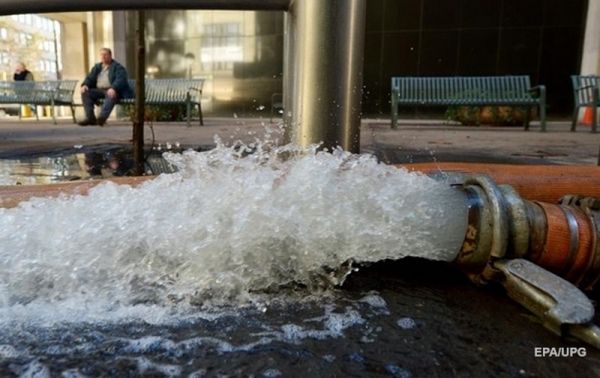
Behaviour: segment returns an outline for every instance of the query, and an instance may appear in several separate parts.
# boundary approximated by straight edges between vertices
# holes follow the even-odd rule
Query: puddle
[[[68,150],[9,159],[0,159],[0,185],[25,185],[48,184],[68,181],[125,176],[131,175],[133,165],[132,148],[119,145],[104,145],[87,147],[78,145]],[[168,148],[162,147],[146,152],[146,159],[145,168],[146,174],[153,175],[164,173],[172,173],[176,171],[175,167],[162,158],[162,154],[166,151],[175,152],[181,152],[182,148],[174,147]]]

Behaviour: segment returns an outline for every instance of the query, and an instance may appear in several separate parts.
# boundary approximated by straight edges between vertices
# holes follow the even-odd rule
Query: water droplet
[[[400,318],[396,323],[399,327],[406,330],[408,329],[412,329],[416,327],[416,323],[413,319],[408,317],[403,317],[405,318]]]

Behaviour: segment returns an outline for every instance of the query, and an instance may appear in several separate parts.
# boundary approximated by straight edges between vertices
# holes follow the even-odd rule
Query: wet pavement
[[[18,327],[0,336],[0,376],[11,376],[175,377],[252,376],[260,377],[424,377],[600,377],[600,352],[585,346],[585,357],[536,358],[536,347],[581,348],[582,344],[569,340],[562,340],[544,329],[537,320],[495,288],[478,288],[469,283],[460,272],[446,264],[414,259],[406,259],[398,262],[380,262],[352,274],[344,286],[320,301],[272,304],[264,310],[241,308],[229,314],[163,325],[156,325],[139,321],[121,324],[76,324],[48,328]],[[289,293],[290,297],[306,295],[300,291]]]
[[[378,154],[382,161],[391,163],[439,161],[505,162],[519,164],[576,164],[593,165],[597,164],[600,142],[600,134],[591,134],[587,126],[578,126],[577,132],[570,132],[570,123],[566,121],[550,121],[546,133],[539,132],[539,126],[535,121],[527,133],[520,127],[460,126],[437,120],[401,120],[398,130],[391,130],[388,119],[363,119],[361,131],[361,152]],[[79,127],[67,119],[61,119],[57,126],[48,120],[19,120],[2,118],[0,122],[0,158],[5,159],[54,152],[61,150],[68,152],[103,144],[116,144],[129,145],[132,135],[131,123],[111,120],[105,127]],[[207,118],[204,126],[187,127],[185,123],[156,123],[145,129],[146,144],[163,147],[178,143],[182,146],[194,148],[201,147],[208,148],[214,145],[214,136],[219,135],[225,142],[237,139],[249,142],[264,135],[266,127],[278,127],[278,122],[271,123],[268,118]]]
[[[441,124],[435,121],[428,121],[421,124],[413,124],[408,121],[403,121],[397,130],[391,130],[385,122],[366,120],[366,128],[363,132],[363,151],[372,151],[383,161],[388,163],[433,162],[437,161],[524,164],[552,164],[597,165],[600,145],[600,134],[592,134],[589,127],[579,126],[576,132],[570,132],[570,123],[565,121],[549,122],[547,133],[539,132],[539,127],[534,123],[529,131],[524,131],[522,127],[465,126]]]

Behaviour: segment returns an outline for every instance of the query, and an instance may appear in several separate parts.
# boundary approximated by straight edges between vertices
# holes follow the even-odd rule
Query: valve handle
[[[594,316],[594,309],[593,305],[586,295],[578,289],[575,285],[527,260],[521,259],[501,259],[493,262],[493,266],[500,274],[495,275],[494,279],[503,285],[511,298],[522,305],[541,319],[545,327],[557,334],[563,336],[571,335],[600,349],[600,329],[591,322]]]

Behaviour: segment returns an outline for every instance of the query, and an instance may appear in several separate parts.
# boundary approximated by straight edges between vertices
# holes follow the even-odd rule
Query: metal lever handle
[[[600,349],[600,328],[591,323],[594,315],[594,308],[590,300],[574,285],[529,261],[521,259],[514,259],[510,260],[502,259],[493,262],[493,266],[499,273],[493,278],[505,287],[509,296],[539,317],[542,321],[545,327],[557,334],[563,336],[571,335],[595,347]]]
[[[600,349],[600,328],[592,323],[589,323],[585,325],[569,325],[567,332],[568,334],[593,346],[598,349]]]

